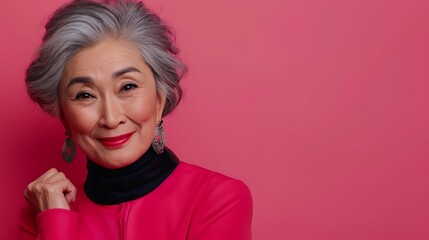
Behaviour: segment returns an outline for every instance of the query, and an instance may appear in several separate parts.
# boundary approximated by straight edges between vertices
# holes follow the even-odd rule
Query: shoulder
[[[190,164],[181,162],[179,170],[183,177],[192,179],[192,187],[196,189],[194,201],[195,204],[192,213],[189,230],[189,239],[236,239],[251,239],[251,226],[253,210],[253,202],[250,190],[243,181],[229,177],[225,175]]]
[[[230,195],[236,195],[251,196],[250,191],[246,184],[242,181],[208,169],[198,166],[184,162],[180,162],[177,171],[181,178],[185,178],[193,183],[192,184],[207,191],[212,195],[223,195],[221,196]]]
[[[231,206],[237,204],[248,210],[252,208],[252,200],[251,193],[247,185],[242,181],[208,169],[181,161],[177,169],[181,179],[186,178],[189,182],[192,188],[193,188],[198,192],[199,204],[202,207],[207,207],[216,208],[216,206],[223,209],[227,205]]]

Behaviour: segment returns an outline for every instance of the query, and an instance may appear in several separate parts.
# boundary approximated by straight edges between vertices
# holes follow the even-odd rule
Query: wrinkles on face
[[[82,50],[69,61],[61,87],[62,96],[60,100],[63,116],[63,123],[72,132],[72,137],[87,156],[95,162],[107,167],[114,168],[128,165],[137,159],[150,147],[158,119],[161,115],[165,102],[165,98],[157,94],[155,80],[151,69],[140,56],[132,44],[124,41],[112,40],[107,39],[91,47]],[[131,135],[123,144],[120,137],[124,135]]]

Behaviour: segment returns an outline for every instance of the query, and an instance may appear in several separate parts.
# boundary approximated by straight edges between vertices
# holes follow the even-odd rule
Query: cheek
[[[79,134],[89,134],[89,133],[96,123],[97,119],[97,112],[89,108],[77,108],[69,107],[65,106],[63,109],[64,116],[67,122],[70,129],[74,134],[75,136]]]
[[[131,120],[135,122],[145,123],[150,122],[156,122],[157,104],[156,100],[156,96],[151,96],[153,95],[147,96],[148,95],[144,96],[138,97],[130,101],[129,101],[124,104],[125,106],[126,111],[125,111]]]

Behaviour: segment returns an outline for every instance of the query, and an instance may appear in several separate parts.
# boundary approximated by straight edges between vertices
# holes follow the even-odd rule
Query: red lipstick
[[[134,132],[130,132],[132,133],[129,133],[113,137],[98,138],[98,139],[105,147],[112,148],[117,148],[121,146],[127,142],[130,138]]]

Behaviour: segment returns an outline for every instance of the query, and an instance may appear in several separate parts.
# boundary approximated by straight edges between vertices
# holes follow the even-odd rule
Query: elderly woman
[[[20,239],[39,239],[48,240],[71,239],[75,240],[114,239],[187,240],[229,239],[238,240],[251,238],[252,201],[248,188],[240,181],[178,160],[171,150],[164,147],[163,117],[171,113],[180,101],[182,92],[178,82],[187,69],[177,57],[178,51],[174,45],[169,28],[152,12],[141,3],[128,1],[81,1],[72,2],[57,10],[46,25],[46,32],[36,58],[27,69],[26,82],[29,96],[46,112],[59,118],[66,131],[62,155],[65,161],[71,162],[75,154],[75,143],[87,157],[88,174],[84,186],[75,185],[67,179],[64,173],[51,169],[29,184],[24,194],[30,208],[23,210],[20,223]]]

